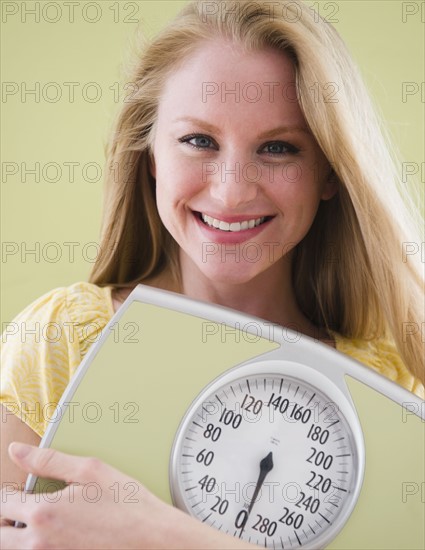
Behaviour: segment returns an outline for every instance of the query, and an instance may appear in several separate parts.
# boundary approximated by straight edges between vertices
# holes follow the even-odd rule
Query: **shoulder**
[[[106,325],[112,317],[114,313],[111,291],[111,287],[100,287],[91,283],[85,282],[79,282],[63,289],[58,289],[64,308],[83,348],[85,342],[89,343]],[[88,350],[82,349],[83,353]]]
[[[32,302],[14,318],[12,322],[6,324],[6,328],[3,334],[2,343],[7,343],[13,339],[12,337],[18,335],[21,342],[26,341],[32,333],[36,342],[43,340],[51,343],[61,340],[61,336],[66,336],[71,344],[75,338],[81,344],[83,356],[86,349],[85,343],[91,339],[95,333],[101,331],[114,314],[110,287],[102,287],[86,282],[78,282],[69,286],[56,288],[44,294]]]
[[[0,402],[4,404],[40,435],[44,433],[48,416],[43,412],[49,409],[50,405],[58,402],[67,384],[91,345],[96,341],[100,333],[113,315],[113,310],[110,287],[101,287],[85,282],[79,282],[66,287],[56,288],[46,293],[31,303],[9,323],[6,323],[1,342],[1,379]]]
[[[416,394],[423,399],[424,397],[424,385],[411,374],[402,360],[395,344],[392,340],[384,338],[371,340],[348,338],[342,336],[336,333],[333,333],[337,350],[355,359],[397,383],[406,389]]]
[[[56,320],[71,321],[80,324],[95,318],[110,318],[113,314],[113,310],[110,287],[102,287],[86,282],[78,282],[69,286],[56,288],[44,294],[32,302],[14,318],[13,322],[26,320],[35,322],[42,320],[49,320],[53,322]]]
[[[91,283],[83,282],[77,282],[69,286],[55,288],[47,292],[32,302],[14,318],[21,318],[28,317],[35,313],[37,315],[45,313],[54,316],[60,315],[67,309],[74,311],[84,311],[91,308],[113,314],[111,298],[111,287],[100,287]]]

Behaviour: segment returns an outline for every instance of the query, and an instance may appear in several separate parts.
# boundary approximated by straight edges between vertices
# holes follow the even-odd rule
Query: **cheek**
[[[175,198],[179,197],[183,199],[187,195],[196,190],[202,188],[203,176],[203,167],[201,162],[174,156],[163,157],[160,155],[156,158],[157,174],[157,186],[158,192]]]
[[[315,218],[320,202],[321,187],[317,182],[313,173],[304,169],[302,175],[304,177],[294,177],[292,180],[288,178],[281,178],[269,193],[269,197],[274,203],[280,211],[282,215],[281,222],[281,230],[284,239],[293,242],[299,242],[308,232]]]
[[[155,157],[156,161],[156,199],[159,214],[164,224],[170,230],[173,224],[172,220],[186,213],[184,210],[195,196],[202,191],[204,186],[203,181],[202,163],[196,162],[191,162],[186,159],[168,157],[167,159],[159,155]]]
[[[316,211],[320,201],[321,187],[315,180],[314,174],[295,166],[285,168],[285,175],[271,187],[269,195],[279,208],[286,214],[310,214]]]

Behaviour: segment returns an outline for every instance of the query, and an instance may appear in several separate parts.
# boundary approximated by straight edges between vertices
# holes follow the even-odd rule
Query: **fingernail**
[[[32,448],[30,445],[15,442],[10,445],[10,450],[13,455],[17,458],[22,459],[24,458],[31,452]]]

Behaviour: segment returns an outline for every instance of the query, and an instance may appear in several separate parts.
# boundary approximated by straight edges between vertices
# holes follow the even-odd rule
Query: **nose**
[[[252,162],[242,162],[238,160],[225,160],[225,161],[214,163],[214,166],[210,168],[210,174],[207,180],[211,197],[216,201],[221,203],[225,207],[229,209],[234,209],[242,205],[250,202],[256,199],[258,192],[258,186],[261,179],[259,172],[260,166],[256,163]]]

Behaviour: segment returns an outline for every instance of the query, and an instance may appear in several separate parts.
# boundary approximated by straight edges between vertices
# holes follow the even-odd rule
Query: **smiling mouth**
[[[238,232],[243,231],[257,227],[272,219],[273,216],[269,216],[254,218],[240,222],[233,222],[231,223],[218,219],[212,217],[200,212],[193,212],[206,226],[226,232]]]

